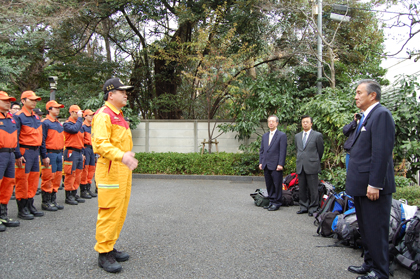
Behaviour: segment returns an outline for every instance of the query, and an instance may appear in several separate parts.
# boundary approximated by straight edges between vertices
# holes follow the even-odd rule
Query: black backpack
[[[357,216],[356,215],[355,208],[353,208],[337,216],[333,222],[332,229],[334,233],[334,238],[337,238],[341,244],[355,248],[355,249],[361,247],[361,237],[358,228]]]
[[[288,190],[282,190],[282,206],[293,206],[295,202],[294,201],[292,194],[292,192]]]
[[[414,217],[401,223],[395,233],[391,244],[390,245],[390,259],[392,263],[390,269],[391,273],[395,267],[394,264],[396,262],[408,269],[415,272],[417,275],[420,271],[420,213],[418,210]],[[404,229],[404,226],[406,226],[405,235],[401,238],[401,233]]]

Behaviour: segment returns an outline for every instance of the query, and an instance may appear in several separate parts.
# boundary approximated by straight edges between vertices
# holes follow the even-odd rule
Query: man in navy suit
[[[297,152],[296,161],[296,173],[298,174],[299,186],[299,198],[300,210],[295,213],[300,214],[308,213],[310,217],[319,209],[318,175],[321,171],[321,163],[320,165],[324,150],[323,138],[322,134],[312,129],[313,122],[311,117],[307,115],[301,116],[302,127],[303,131],[295,135],[295,144]]]
[[[348,270],[354,273],[363,274],[357,279],[389,278],[389,266],[388,247],[389,225],[392,195],[396,190],[395,185],[392,153],[394,145],[395,133],[395,123],[389,110],[380,105],[381,93],[381,86],[374,80],[363,80],[358,83],[355,98],[357,107],[364,111],[362,118],[355,132],[355,140],[351,148],[346,183],[346,193],[354,197],[356,212],[364,253],[364,263],[360,266],[349,266]]]
[[[264,208],[270,211],[275,211],[279,209],[282,204],[281,200],[282,196],[282,192],[283,170],[285,163],[287,148],[287,138],[285,133],[277,130],[279,120],[277,116],[271,115],[267,121],[270,132],[265,133],[262,137],[259,160],[259,169],[264,170],[264,174],[268,196],[270,202],[268,206]]]

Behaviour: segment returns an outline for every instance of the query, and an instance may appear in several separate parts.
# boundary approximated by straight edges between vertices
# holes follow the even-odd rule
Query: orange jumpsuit
[[[78,189],[80,184],[83,167],[83,153],[84,155],[83,133],[82,126],[83,122],[83,118],[79,117],[76,122],[71,116],[63,125],[65,141],[64,162],[64,168],[65,176],[64,185],[66,191],[73,191]]]
[[[122,111],[118,111],[115,107],[106,101],[105,105],[96,112],[92,122],[92,144],[94,153],[101,155],[97,163],[95,178],[98,188],[98,214],[96,228],[96,238],[97,242],[94,248],[98,253],[105,253],[113,250],[114,245],[119,236],[125,220],[131,192],[132,173],[130,169],[122,163],[122,158],[125,152],[131,151],[133,144],[131,131],[128,124],[124,119]]]
[[[18,147],[15,152],[16,160],[23,156],[27,160],[23,164],[22,169],[15,165],[16,188],[15,192],[17,200],[32,198],[35,196],[38,187],[39,179],[39,148],[42,143],[42,126],[38,115],[35,114],[32,110],[28,111],[24,105],[21,110],[14,114],[13,117],[16,123],[18,131]]]
[[[15,182],[15,171],[14,167],[15,163],[15,156],[14,152],[17,145],[17,130],[16,123],[11,114],[7,113],[5,115],[0,112],[0,154],[1,158],[0,163],[0,204],[4,204],[7,205],[12,195],[13,189]]]

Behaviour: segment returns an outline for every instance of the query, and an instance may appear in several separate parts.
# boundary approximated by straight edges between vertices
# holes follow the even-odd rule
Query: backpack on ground
[[[283,179],[283,189],[285,190],[289,190],[289,188],[293,186],[298,184],[298,175],[296,173],[292,173],[288,175]]]
[[[299,201],[299,185],[297,184],[295,185],[290,187],[288,191],[291,191],[292,195],[294,201],[298,203]]]
[[[395,268],[394,263],[396,262],[406,268],[418,274],[420,270],[420,213],[418,210],[414,216],[414,217],[401,223],[398,228],[396,232],[390,245],[390,259],[392,260],[392,264],[389,270],[393,270]],[[405,235],[401,238],[399,236],[401,231],[406,224]]]
[[[293,198],[292,192],[288,190],[282,190],[282,197],[281,202],[282,200],[282,206],[292,206],[296,203],[295,202]]]
[[[250,195],[254,200],[254,204],[257,206],[261,207],[268,206],[269,202],[267,191],[266,189],[256,189],[255,192],[250,194]]]
[[[337,238],[341,244],[355,248],[359,248],[361,245],[360,234],[358,228],[358,224],[356,215],[355,208],[351,208],[353,209],[348,210],[342,214],[337,215],[332,224],[332,230],[334,233],[334,238]]]
[[[313,224],[318,227],[317,233],[323,236],[332,236],[333,232],[332,229],[332,224],[334,220],[337,215],[341,214],[349,209],[354,207],[353,197],[347,195],[343,192],[338,194],[330,193],[324,202],[322,207],[318,212],[314,214],[315,219]]]
[[[401,202],[397,200],[393,199],[392,198],[391,210],[390,214],[389,239],[389,243],[392,243],[394,236],[397,232],[399,226],[405,219],[404,209]],[[405,226],[404,225],[398,233],[401,235],[397,236],[398,237],[402,237],[404,234],[405,230]]]

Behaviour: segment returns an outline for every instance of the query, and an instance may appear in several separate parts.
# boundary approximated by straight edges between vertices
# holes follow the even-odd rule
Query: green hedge
[[[224,152],[208,154],[190,153],[176,153],[172,152],[164,153],[153,153],[137,153],[136,157],[139,161],[138,167],[134,171],[135,173],[154,174],[178,174],[201,175],[230,175],[253,176],[262,176],[263,172],[258,168],[259,155],[254,153],[226,153]],[[392,197],[396,199],[406,199],[410,205],[420,205],[420,186],[410,186],[410,180],[404,177],[396,176],[397,191]],[[344,191],[346,171],[342,168],[337,168],[332,171],[324,170],[319,177],[324,180],[329,181],[336,187],[336,192]],[[286,162],[284,176],[295,171],[295,156],[288,156]]]

